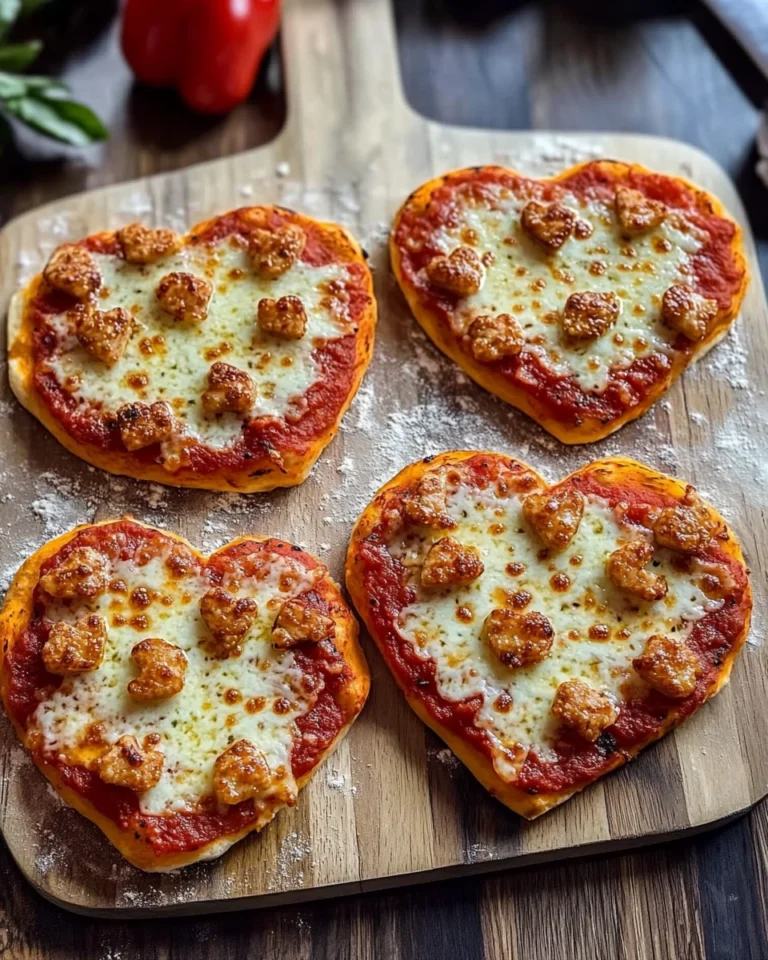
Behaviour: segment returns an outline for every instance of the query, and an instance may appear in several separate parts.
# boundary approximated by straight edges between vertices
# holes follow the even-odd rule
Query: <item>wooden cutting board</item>
[[[10,223],[0,235],[0,297],[4,306],[20,283],[41,266],[54,244],[135,219],[182,228],[219,211],[250,203],[275,202],[347,224],[370,253],[381,316],[373,363],[341,431],[303,487],[264,495],[224,495],[162,488],[104,475],[67,454],[13,399],[3,376],[0,413],[0,574],[4,586],[23,558],[45,540],[79,522],[127,513],[180,532],[206,550],[242,533],[267,533],[300,543],[323,558],[340,579],[350,526],[377,488],[410,460],[451,447],[497,449],[523,458],[553,479],[596,457],[620,452],[691,480],[720,507],[741,537],[753,572],[757,607],[751,640],[735,668],[731,685],[688,724],[643,754],[639,760],[539,820],[526,824],[490,798],[405,705],[372,644],[364,639],[374,675],[370,702],[348,737],[302,795],[299,805],[216,861],[166,876],[142,874],[123,861],[95,827],[60,802],[19,746],[8,722],[0,717],[0,827],[23,874],[44,896],[73,911],[121,917],[225,910],[321,897],[639,845],[704,828],[744,812],[768,791],[768,740],[763,733],[768,671],[768,651],[761,645],[765,624],[766,518],[762,508],[768,475],[768,327],[764,292],[744,211],[731,181],[706,155],[680,142],[629,135],[502,133],[446,127],[417,116],[405,103],[400,86],[389,0],[285,0],[283,43],[289,102],[289,121],[277,140],[263,148],[173,173],[76,196],[41,208]],[[467,379],[428,342],[411,317],[391,277],[386,249],[388,222],[406,194],[433,174],[473,163],[502,163],[539,176],[599,155],[636,162],[690,178],[718,195],[743,226],[753,276],[740,323],[728,338],[683,378],[647,416],[597,445],[567,448]]]

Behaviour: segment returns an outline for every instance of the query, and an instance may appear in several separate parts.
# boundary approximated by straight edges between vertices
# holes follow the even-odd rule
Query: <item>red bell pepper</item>
[[[124,8],[121,39],[123,52],[136,77],[142,82],[157,86],[176,86],[184,100],[194,110],[205,113],[224,113],[246,99],[252,88],[263,57],[273,40],[279,24],[280,0],[127,0]]]

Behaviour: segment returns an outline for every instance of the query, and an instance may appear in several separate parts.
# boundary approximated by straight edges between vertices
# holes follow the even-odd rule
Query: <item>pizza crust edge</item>
[[[531,795],[502,780],[496,772],[490,759],[442,724],[426,709],[420,699],[407,691],[395,671],[389,670],[416,715],[440,737],[490,794],[516,813],[530,820],[559,805],[620,766],[680,724],[685,718],[673,709],[664,724],[647,739],[626,751],[627,757],[617,754],[611,767],[597,778],[574,787]],[[388,666],[386,651],[377,638],[368,594],[355,573],[359,544],[381,520],[381,496],[393,487],[411,486],[427,472],[443,465],[455,464],[479,455],[498,457],[498,453],[487,451],[447,451],[427,460],[418,461],[407,466],[381,488],[359,518],[352,532],[345,568],[346,585],[354,606]],[[682,501],[687,484],[629,458],[611,457],[591,462],[560,479],[558,483],[576,476],[602,470],[601,480],[607,484],[646,483],[651,479],[658,489]],[[752,605],[751,582],[745,591],[749,607],[744,627],[726,656],[716,681],[700,706],[717,694],[728,681],[732,667],[749,633]],[[720,545],[727,554],[746,566],[740,545],[732,530],[713,506],[705,501],[710,517],[724,523],[730,538]],[[509,457],[521,464],[545,484],[546,480],[524,461]]]
[[[63,784],[58,768],[31,753],[31,758],[66,803],[96,825],[123,857],[133,865],[146,872],[168,872],[193,863],[217,858],[250,833],[266,826],[283,807],[270,807],[263,816],[236,833],[218,838],[193,851],[157,856],[142,841],[137,841],[130,830],[123,830],[113,821],[98,811],[92,803],[77,792]],[[12,715],[8,705],[8,672],[5,667],[7,654],[21,635],[27,623],[33,592],[38,582],[41,565],[82,531],[114,523],[115,518],[94,523],[81,525],[45,543],[23,563],[10,585],[0,615],[0,637],[4,640],[0,655],[0,694],[6,714],[13,726],[24,749],[25,732]],[[354,675],[346,687],[344,700],[351,717],[310,771],[296,780],[299,793],[345,737],[366,702],[370,687],[370,671],[360,644],[358,622],[327,569],[324,576],[344,614],[342,618],[334,611],[336,627],[335,645]],[[181,536],[162,529],[163,534],[185,546],[197,557],[206,560],[240,542],[263,542],[273,538],[256,535],[237,537],[207,557]],[[131,518],[124,518],[151,531],[160,529]]]

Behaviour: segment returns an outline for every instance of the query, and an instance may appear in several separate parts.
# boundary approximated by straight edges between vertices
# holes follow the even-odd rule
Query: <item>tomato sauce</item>
[[[448,339],[454,338],[449,321],[457,301],[454,296],[435,290],[424,277],[424,267],[442,251],[435,240],[441,229],[458,227],[462,221],[462,206],[467,200],[493,210],[499,205],[498,187],[522,201],[533,199],[549,202],[562,198],[567,192],[612,204],[616,185],[625,184],[683,214],[705,239],[690,261],[699,294],[717,300],[721,309],[727,309],[744,282],[745,268],[733,251],[738,232],[734,223],[716,214],[705,194],[684,182],[663,175],[626,168],[620,175],[611,166],[596,162],[582,166],[557,182],[532,180],[496,167],[471,169],[450,175],[431,195],[426,210],[404,210],[394,236],[401,255],[401,269],[406,280],[441,323]],[[671,372],[672,362],[666,354],[656,353],[634,360],[627,368],[611,370],[607,387],[602,393],[585,392],[575,377],[558,375],[543,365],[537,356],[526,351],[515,357],[507,357],[495,364],[495,369],[527,395],[542,414],[565,425],[580,426],[587,417],[606,424],[635,409],[664,384]],[[693,351],[693,344],[681,335],[673,344],[674,355],[684,361]]]
[[[156,855],[189,852],[222,837],[236,833],[255,820],[259,815],[253,804],[247,801],[230,807],[223,813],[211,809],[192,813],[177,812],[166,816],[143,814],[140,810],[137,797],[130,789],[104,783],[97,774],[82,767],[61,765],[57,767],[63,783],[92,804],[97,810],[124,830],[134,831],[134,838],[146,842]]]
[[[700,658],[701,670],[694,692],[683,700],[671,700],[652,690],[645,698],[624,702],[616,722],[593,744],[565,730],[554,747],[558,760],[545,762],[530,752],[513,786],[533,794],[568,789],[590,781],[623,762],[634,747],[663,732],[675,716],[684,717],[695,711],[711,692],[716,683],[723,660],[742,631],[750,612],[746,570],[720,548],[710,547],[702,558],[727,564],[736,583],[732,596],[725,598],[724,605],[693,624],[687,642]],[[412,643],[396,627],[400,612],[415,600],[415,593],[408,585],[408,571],[387,551],[388,521],[383,519],[358,546],[356,561],[370,604],[373,632],[397,681],[409,697],[419,700],[439,723],[472,745],[492,761],[494,753],[492,743],[485,730],[474,725],[483,700],[477,696],[458,701],[444,699],[437,686],[435,660],[420,657]],[[629,522],[646,524],[649,512],[678,502],[670,493],[644,486],[606,482],[597,474],[585,473],[562,481],[578,488],[586,495],[604,498],[612,508],[624,504]],[[510,458],[481,454],[453,466],[469,485],[482,489],[505,474],[506,469],[521,476],[526,469]],[[398,509],[410,488],[400,487],[387,492],[387,515]]]
[[[151,815],[141,813],[136,795],[129,789],[104,783],[95,772],[80,766],[66,765],[47,755],[42,759],[56,767],[64,783],[92,803],[98,811],[146,841],[156,854],[190,851],[223,836],[238,832],[259,816],[251,801],[236,805],[222,813],[205,800],[198,812]],[[319,693],[311,709],[297,720],[290,765],[296,779],[313,770],[326,750],[354,715],[346,705],[345,692],[354,675],[332,642],[294,647],[293,654],[303,674]],[[39,704],[61,684],[62,678],[46,672],[41,653],[52,624],[45,618],[46,603],[36,587],[29,623],[7,654],[8,689],[7,700],[10,714],[24,731]],[[114,561],[134,558],[142,566],[167,548],[169,538],[159,531],[147,529],[127,520],[123,520],[84,530],[41,565],[41,575],[63,563],[73,550],[87,546],[97,549]],[[272,538],[262,541],[248,540],[225,547],[204,563],[190,548],[174,539],[174,552],[183,554],[192,573],[205,572],[215,584],[234,565],[243,576],[251,576],[275,555],[288,557],[309,572],[322,565],[298,547]],[[331,602],[323,580],[308,593],[308,602],[325,615],[332,614]]]

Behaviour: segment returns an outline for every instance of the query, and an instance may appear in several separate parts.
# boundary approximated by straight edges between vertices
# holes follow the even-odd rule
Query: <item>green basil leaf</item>
[[[34,75],[26,75],[15,79],[22,79],[25,85],[25,90],[36,97],[47,99],[67,99],[71,96],[71,92],[67,86],[61,82],[55,79],[47,77]]]
[[[47,99],[66,99],[70,97],[70,90],[59,81],[51,78],[39,76],[21,75],[0,71],[0,100],[22,97],[29,94]],[[0,52],[4,48],[0,47]]]
[[[0,46],[0,70],[16,72],[24,70],[28,66],[36,59],[42,48],[42,43],[36,39],[25,43],[13,44]]]
[[[22,97],[26,94],[28,78],[21,76],[12,75],[4,72],[0,72],[0,100]]]
[[[24,96],[4,102],[6,110],[25,124],[39,132],[72,146],[85,146],[96,141],[106,139],[107,130],[97,116],[85,105],[70,100],[44,101]]]
[[[98,116],[85,104],[70,99],[62,100],[58,99],[54,101],[46,101],[54,111],[58,114],[60,118],[76,126],[94,142],[108,139],[108,130]]]
[[[5,36],[20,14],[22,6],[22,0],[0,0],[0,41]]]
[[[71,99],[71,90],[64,84],[56,80],[49,78],[36,76],[29,78],[32,82],[28,86],[29,93],[36,98],[48,101],[61,100],[67,100]]]

